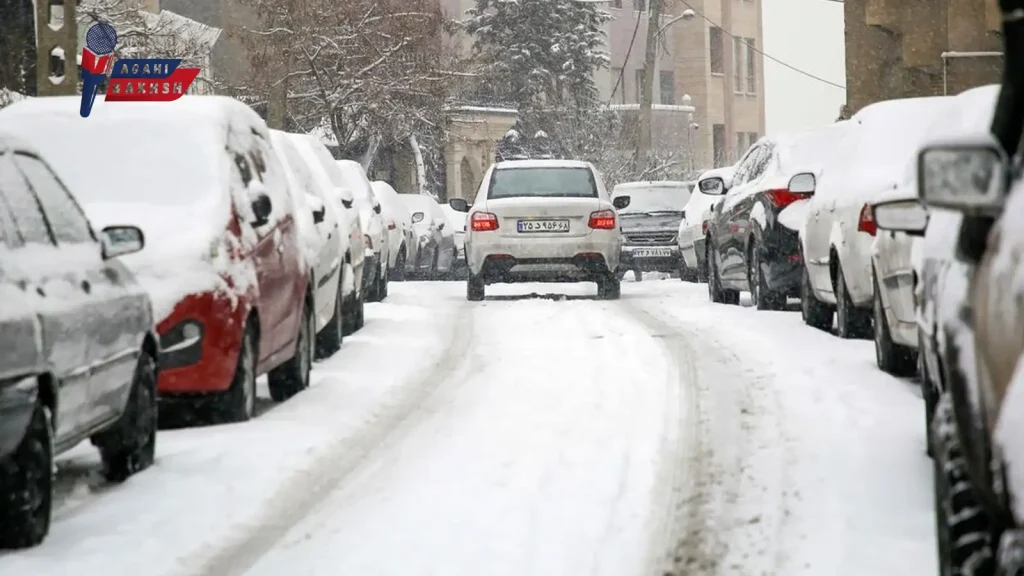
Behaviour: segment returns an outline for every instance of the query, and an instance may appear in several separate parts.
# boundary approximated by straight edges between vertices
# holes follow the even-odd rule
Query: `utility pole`
[[[665,0],[647,0],[649,16],[648,22],[643,79],[641,90],[641,101],[639,107],[639,131],[636,152],[636,169],[639,177],[647,168],[648,155],[652,146],[652,118],[653,90],[658,42],[661,31],[659,27],[662,5]]]

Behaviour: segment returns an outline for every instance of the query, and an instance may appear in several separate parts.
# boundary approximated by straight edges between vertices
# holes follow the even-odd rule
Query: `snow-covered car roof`
[[[429,195],[421,194],[398,194],[398,198],[412,211],[429,211],[435,215],[440,204]]]
[[[839,150],[842,139],[848,132],[851,126],[851,121],[841,121],[835,123],[822,126],[779,135],[776,139],[777,152],[780,165],[783,171],[791,175],[801,172],[811,172],[818,176],[833,154]]]
[[[343,159],[336,162],[347,184],[353,191],[356,195],[357,200],[362,200],[368,202],[375,198],[372,186],[362,165],[353,160]]]
[[[722,178],[727,181],[731,180],[735,173],[736,165],[731,166],[716,168],[708,170],[700,174],[697,180],[698,184],[701,181],[711,178],[718,177]]]
[[[516,160],[504,161],[496,163],[494,167],[499,170],[504,169],[545,168],[584,168],[593,169],[593,167],[589,162],[573,160],[547,159],[533,159],[529,160]]]
[[[39,154],[37,149],[24,139],[12,134],[0,131],[0,154],[1,154],[9,150],[14,150],[31,153],[38,156]]]

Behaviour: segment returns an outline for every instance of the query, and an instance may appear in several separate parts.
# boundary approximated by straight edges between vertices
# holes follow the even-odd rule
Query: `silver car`
[[[618,276],[620,280],[628,270],[632,270],[637,281],[642,280],[642,272],[684,272],[685,264],[681,256],[677,238],[678,230],[694,185],[693,181],[659,181],[655,182],[633,182],[616,185],[612,193],[612,202],[618,212],[624,241],[620,257]]]

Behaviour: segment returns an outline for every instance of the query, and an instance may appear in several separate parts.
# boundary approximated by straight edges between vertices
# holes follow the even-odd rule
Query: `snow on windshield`
[[[598,192],[592,172],[587,168],[559,168],[507,168],[494,171],[488,194],[488,199],[497,199],[521,197],[560,197],[597,198]]]
[[[628,206],[617,210],[620,215],[635,215],[665,212],[682,212],[688,202],[692,188],[691,184],[677,187],[651,187],[616,190],[613,194],[613,198],[628,196],[630,200]]]

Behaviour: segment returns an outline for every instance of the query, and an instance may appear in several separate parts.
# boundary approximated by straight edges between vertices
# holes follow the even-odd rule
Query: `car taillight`
[[[490,231],[497,230],[499,226],[498,220],[495,214],[484,212],[476,212],[471,217],[471,227],[473,231]]]
[[[797,201],[808,199],[811,195],[791,192],[789,189],[773,189],[765,191],[765,196],[778,208],[784,208]]]
[[[392,220],[389,220],[388,225],[388,230],[395,230],[397,227],[396,223]]]
[[[865,204],[860,212],[858,226],[858,231],[867,233],[871,236],[875,236],[877,232],[877,226],[873,214],[873,207],[869,204]]]
[[[709,225],[708,221],[704,220],[706,221],[702,221],[702,235],[707,235],[708,231]]]
[[[591,213],[588,222],[588,226],[592,229],[610,230],[616,228],[616,214],[614,210],[602,210]]]

